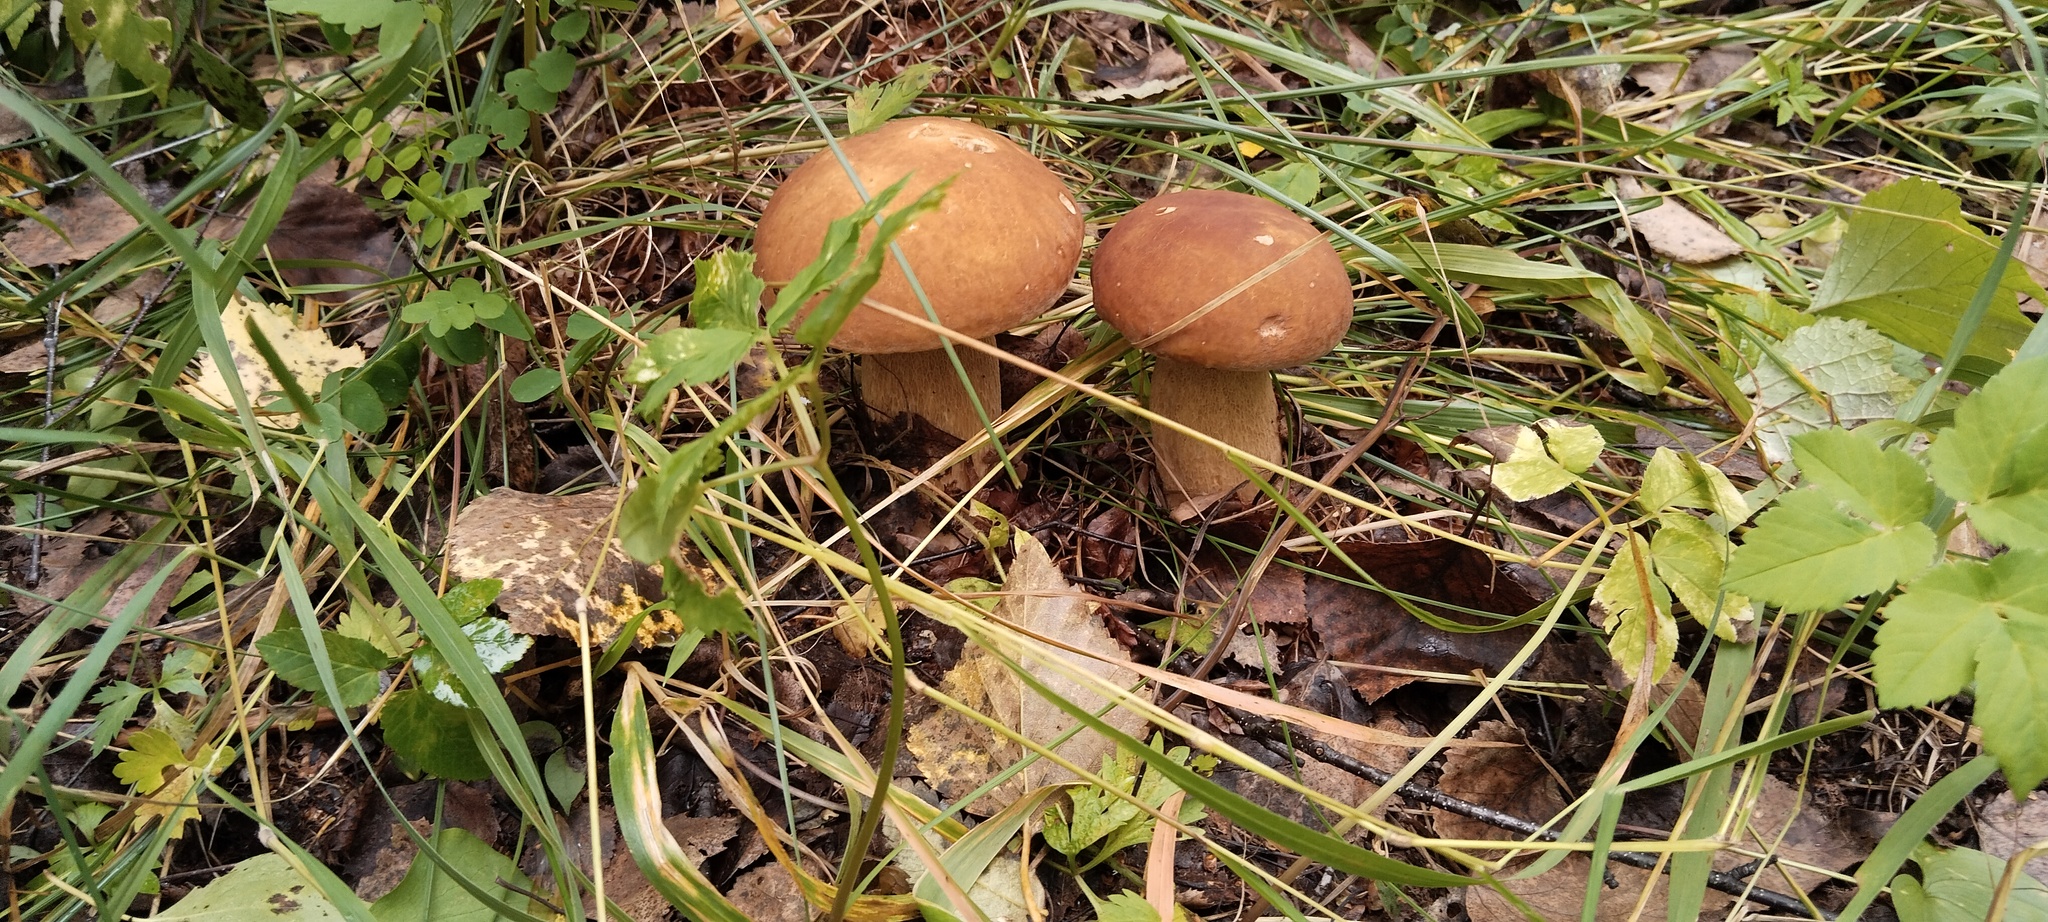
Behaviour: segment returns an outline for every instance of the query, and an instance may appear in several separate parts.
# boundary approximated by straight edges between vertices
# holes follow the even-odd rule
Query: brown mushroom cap
[[[1078,265],[1083,234],[1082,214],[1061,179],[1003,135],[963,120],[927,117],[897,120],[838,144],[871,196],[906,176],[912,177],[889,207],[902,207],[949,176],[955,178],[938,210],[919,219],[896,239],[940,322],[967,337],[984,338],[1017,325],[1048,308],[1066,288]],[[828,152],[813,156],[788,176],[766,205],[756,231],[756,273],[772,285],[783,284],[816,258],[830,222],[856,210],[862,203],[839,160]],[[864,306],[853,310],[832,344],[855,353],[915,352],[941,348],[941,338]],[[900,265],[892,257],[867,297],[918,316],[924,312]],[[870,225],[862,241],[873,239]]]
[[[1097,313],[1129,339],[1156,354],[1215,369],[1238,371],[1268,371],[1306,362],[1329,352],[1341,339],[1352,319],[1350,274],[1334,250],[1309,223],[1285,207],[1264,198],[1229,191],[1193,190],[1163,195],[1141,205],[1121,219],[1097,248],[1091,271]],[[1154,342],[1146,342],[1298,249],[1290,261],[1182,328]]]

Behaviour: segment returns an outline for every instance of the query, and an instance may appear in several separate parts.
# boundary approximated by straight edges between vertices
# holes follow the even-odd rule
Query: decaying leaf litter
[[[295,914],[604,916],[1149,919],[1169,914],[1477,918],[1652,915],[1858,913],[1882,899],[1905,919],[2040,911],[2040,885],[2001,863],[2028,858],[2027,809],[2001,783],[2043,774],[2028,735],[2042,537],[2038,344],[2038,96],[2018,11],[1886,4],[1650,9],[1063,5],[1029,10],[694,4],[671,9],[401,2],[347,7],[276,0],[265,7],[182,12],[47,18],[33,1],[0,10],[8,63],[0,190],[9,196],[0,374],[10,385],[5,683],[15,691],[0,783],[12,913],[176,917],[228,905]],[[1356,282],[1354,324],[1333,354],[1277,374],[1291,477],[1206,511],[1167,501],[1151,456],[1148,362],[1094,318],[1087,265],[1043,315],[995,339],[1011,360],[987,414],[1003,459],[978,480],[945,477],[982,451],[872,410],[844,360],[752,278],[745,254],[766,196],[820,141],[914,113],[970,119],[1005,133],[1054,170],[1085,215],[1089,251],[1139,202],[1173,188],[1234,188],[1317,214]]]

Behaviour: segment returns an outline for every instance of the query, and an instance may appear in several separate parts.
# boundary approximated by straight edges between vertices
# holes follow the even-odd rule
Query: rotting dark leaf
[[[328,171],[321,171],[299,182],[265,246],[269,256],[279,263],[279,272],[292,287],[336,287],[343,289],[310,294],[319,301],[341,302],[392,277],[411,271],[410,259],[398,249],[396,237],[364,203],[361,197],[336,185]],[[217,216],[204,231],[207,239],[228,240],[238,234],[246,219],[246,211]],[[318,260],[322,265],[293,265]]]
[[[30,268],[74,262],[92,258],[137,228],[138,221],[95,184],[45,208],[40,212],[56,229],[37,221],[26,220],[0,239],[0,249]]]
[[[1138,528],[1135,517],[1124,507],[1111,507],[1091,518],[1085,523],[1080,544],[1084,576],[1101,580],[1127,580],[1136,570]]]
[[[1428,625],[1382,592],[1317,575],[1306,580],[1304,597],[1309,618],[1331,661],[1353,664],[1352,685],[1370,702],[1418,678],[1394,669],[1463,674],[1477,668],[1492,672],[1502,667],[1526,642],[1532,629],[1527,626],[1483,633],[1452,632]],[[1451,607],[1506,616],[1521,615],[1544,600],[1508,573],[1502,572],[1484,552],[1444,539],[1434,538],[1403,542],[1342,542],[1339,547],[1387,590],[1409,596],[1411,604],[1449,621],[1483,628],[1489,620],[1452,611]],[[1340,561],[1328,560],[1319,566],[1326,572],[1349,576]]]

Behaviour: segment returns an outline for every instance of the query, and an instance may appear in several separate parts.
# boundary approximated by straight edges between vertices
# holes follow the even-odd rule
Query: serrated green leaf
[[[1650,553],[1655,572],[1698,622],[1729,642],[1737,640],[1737,626],[1754,619],[1753,607],[1747,597],[1731,593],[1724,595],[1720,589],[1731,544],[1725,536],[1691,515],[1677,513],[1660,517],[1661,526],[1650,541]]]
[[[194,646],[181,646],[164,658],[157,688],[162,691],[204,696],[208,693],[203,681],[204,677],[210,673],[213,666],[213,654],[206,649]]]
[[[1748,507],[1740,492],[1719,469],[1704,463],[1689,452],[1677,452],[1665,446],[1655,450],[1641,478],[1637,504],[1652,515],[1674,508],[1706,509],[1721,517],[1723,529],[1732,528],[1748,517]]]
[[[707,634],[724,633],[739,636],[750,635],[755,629],[755,623],[747,616],[743,603],[730,587],[715,595],[709,594],[696,579],[678,568],[670,566],[665,568],[664,585],[674,609],[686,628]]]
[[[928,87],[939,71],[938,66],[931,62],[919,62],[903,69],[896,77],[884,83],[858,87],[847,102],[848,134],[859,134],[879,126],[899,114]]]
[[[322,631],[321,636],[338,693],[343,697],[338,708],[358,707],[375,699],[380,691],[380,674],[394,659],[366,641],[343,636],[333,631]],[[296,622],[288,618],[256,643],[257,650],[274,673],[296,688],[311,692],[324,701],[319,671]]]
[[[396,692],[387,700],[379,719],[385,742],[405,763],[417,769],[448,780],[479,780],[491,774],[468,726],[469,711],[440,701],[424,690],[414,688]]]
[[[1792,440],[1792,452],[1805,482],[1846,507],[1851,513],[1884,526],[1896,527],[1924,519],[1933,508],[1934,490],[1921,463],[1900,449],[1882,449],[1868,437],[1840,429],[1828,429],[1800,435]]]
[[[1097,905],[1097,922],[1161,922],[1158,911],[1141,895],[1130,891],[1125,891],[1109,896]]]
[[[760,329],[759,319],[761,299],[767,285],[754,274],[755,253],[728,249],[695,261],[696,287],[690,302],[690,318],[697,328],[745,331],[751,336]]]
[[[1541,438],[1533,428],[1517,426],[1516,441],[1507,460],[1496,464],[1492,471],[1492,483],[1504,495],[1515,502],[1524,502],[1553,494],[1577,482],[1578,477],[1559,464],[1545,449]]]
[[[1768,457],[1777,462],[1790,458],[1789,439],[1802,433],[1840,426],[1848,429],[1872,420],[1893,418],[1902,404],[1911,397],[1915,382],[1899,373],[1893,361],[1899,346],[1860,320],[1828,317],[1793,331],[1775,349],[1775,360],[1767,356],[1752,373],[1746,392],[1754,394],[1755,425]]]
[[[413,632],[411,618],[396,606],[386,607],[363,601],[341,615],[337,623],[336,632],[343,636],[367,642],[394,659],[407,655],[420,643],[417,633]]]
[[[91,753],[96,756],[103,752],[133,716],[138,706],[147,693],[146,689],[129,682],[117,680],[100,689],[90,700],[101,706],[87,735],[92,741]]]
[[[1969,505],[1970,520],[1984,538],[2017,548],[2048,549],[2048,398],[2048,356],[2010,365],[1956,407],[1954,428],[1942,431],[1929,452],[1929,469],[1944,492]]]
[[[1799,489],[1785,495],[1763,514],[1731,558],[1723,588],[1793,611],[1831,610],[1854,598],[1883,590],[1928,568],[1937,547],[1934,533],[1919,521],[1888,530],[1847,514],[1829,495],[1817,489]]]
[[[1649,544],[1633,531],[1626,532],[1624,544],[1615,550],[1607,574],[1595,588],[1594,602],[1605,614],[1603,625],[1610,634],[1609,654],[1624,671],[1633,676],[1643,667],[1646,651],[1650,656],[1650,681],[1656,681],[1674,660],[1677,636],[1676,623],[1671,613],[1671,593],[1651,566]],[[1654,641],[1655,651],[1647,650]]]
[[[137,731],[129,737],[128,751],[122,753],[112,771],[117,779],[136,788],[139,794],[148,794],[163,786],[164,772],[187,764],[181,745],[168,733],[152,727]]]
[[[1994,639],[2006,644],[2005,619],[2013,617],[2048,617],[2048,555],[2032,551],[2004,555],[1989,562],[1951,561],[1933,569],[1909,585],[1884,609],[1885,623],[1879,628],[1873,661],[1882,702],[1887,707],[1907,707],[1931,703],[1960,693],[1972,678],[1981,647]]]
[[[1979,922],[1989,917],[1994,895],[2006,868],[2006,861],[1970,848],[1945,849],[1924,840],[1914,848],[1912,859],[1920,868],[1920,878],[1902,875],[1892,879],[1893,900],[1900,922]],[[2048,922],[2048,887],[2024,872],[2016,878],[2004,918],[2010,922]]]
[[[1870,193],[1848,219],[1840,248],[1815,292],[1812,311],[1832,316],[1859,319],[1904,344],[1927,354],[1942,355],[1947,349],[1962,316],[1996,257],[1996,242],[1967,222],[1956,196],[1928,180],[1906,179]],[[2017,308],[2017,293],[2025,292],[2048,301],[2048,294],[2032,281],[2019,261],[2008,262],[1992,306],[1968,345],[1968,352],[2004,363],[2023,342],[2033,326]]]
[[[1574,474],[1582,474],[1594,464],[1606,446],[1604,438],[1596,427],[1547,418],[1538,421],[1537,426],[1541,431],[1547,452],[1564,469]]]

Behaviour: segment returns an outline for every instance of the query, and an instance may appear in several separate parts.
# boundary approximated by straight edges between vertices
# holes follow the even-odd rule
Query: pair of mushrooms
[[[1155,357],[1150,404],[1152,411],[1266,460],[1281,462],[1278,410],[1269,372],[1312,360],[1333,348],[1350,325],[1352,304],[1348,272],[1332,247],[1298,215],[1271,201],[1230,191],[1188,191],[1158,196],[1122,218],[1097,249],[1092,272],[1097,314]],[[939,324],[965,337],[984,339],[1033,318],[1054,303],[1078,268],[1083,232],[1081,211],[1055,174],[1004,136],[966,121],[912,117],[842,141],[839,149],[870,195],[909,175],[899,200],[908,201],[949,177],[954,181],[939,210],[920,219],[896,240]],[[863,355],[859,376],[864,400],[881,419],[910,413],[963,440],[982,428],[937,334],[864,305],[851,313],[832,345]],[[829,222],[863,203],[838,157],[815,156],[789,175],[765,208],[756,232],[757,272],[772,285],[784,284],[817,255]],[[1248,485],[1242,470],[1209,445],[1160,426],[1152,436],[1159,467],[1171,504],[1201,507]],[[999,366],[994,357],[970,348],[954,349],[989,416],[1000,411]],[[867,299],[924,317],[922,304],[900,264],[891,259]]]

